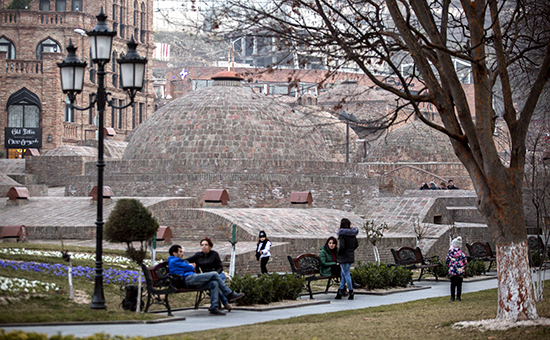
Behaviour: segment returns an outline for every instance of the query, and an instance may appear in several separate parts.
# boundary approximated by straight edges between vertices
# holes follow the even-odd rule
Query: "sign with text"
[[[23,128],[5,127],[5,148],[42,148],[42,128]]]

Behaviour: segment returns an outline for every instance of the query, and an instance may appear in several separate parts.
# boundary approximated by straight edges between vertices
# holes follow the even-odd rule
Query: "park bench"
[[[170,295],[179,293],[196,292],[196,295],[194,308],[198,310],[200,302],[208,296],[204,290],[192,288],[178,288],[173,285],[176,279],[169,274],[167,262],[162,262],[156,265],[148,267],[142,264],[142,269],[146,280],[147,300],[144,311],[147,312],[153,304],[164,305],[168,312],[168,316],[173,316],[170,305],[169,300]]]
[[[489,271],[494,263],[496,263],[496,257],[490,246],[488,242],[484,243],[480,242],[475,242],[470,244],[468,243],[466,244],[469,254],[471,260],[481,260],[489,263],[489,268],[486,270]]]
[[[391,249],[396,265],[403,267],[410,270],[421,269],[420,275],[417,281],[420,281],[425,272],[431,274],[435,276],[435,280],[438,281],[438,276],[435,268],[442,266],[437,257],[436,258],[436,263],[432,263],[432,260],[426,261],[423,256],[421,252],[420,248],[402,247],[397,250]]]
[[[340,276],[333,275],[331,276],[320,276],[320,259],[318,255],[312,254],[302,254],[295,258],[287,256],[293,273],[305,279],[306,283],[305,289],[307,290],[311,299],[313,299],[313,295],[311,287],[311,282],[321,280],[328,280],[324,293],[326,294],[330,286],[334,285],[339,284],[339,280]]]
[[[542,239],[539,235],[535,236],[529,236],[528,239],[529,261],[532,262],[533,252],[537,252],[541,261],[542,259],[547,260],[550,256],[550,247],[545,246],[545,245]]]

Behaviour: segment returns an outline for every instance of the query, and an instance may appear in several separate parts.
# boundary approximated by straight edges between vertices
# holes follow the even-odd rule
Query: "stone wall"
[[[206,189],[226,189],[229,194],[229,207],[287,207],[290,193],[294,191],[311,191],[314,201],[312,206],[338,209],[350,211],[361,199],[378,196],[378,180],[364,172],[359,165],[331,162],[299,162],[203,159],[205,160],[154,161],[156,169],[161,169],[159,173],[148,173],[153,161],[108,161],[105,170],[105,185],[110,186],[116,196],[169,196],[202,197]],[[74,176],[67,179],[66,196],[83,196],[88,194],[96,182],[96,168],[93,163],[86,163],[85,168],[85,176]]]
[[[36,157],[26,157],[26,172],[33,174],[36,178],[37,183],[42,184],[46,184],[52,186],[63,186],[67,184],[67,179],[71,176],[79,175],[84,173],[84,165],[89,162],[93,162],[95,159],[94,157],[74,156],[59,156],[51,157],[40,156]],[[86,196],[91,192],[91,188],[86,192],[81,196]]]

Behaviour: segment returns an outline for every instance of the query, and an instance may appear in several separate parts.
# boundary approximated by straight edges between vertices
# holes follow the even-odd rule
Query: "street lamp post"
[[[349,163],[349,137],[350,121],[356,123],[357,123],[357,119],[353,113],[349,114],[347,112],[343,111],[339,116],[339,120],[342,120],[346,122],[346,163]]]
[[[105,166],[104,157],[104,113],[106,104],[117,109],[122,109],[133,105],[136,93],[143,87],[145,71],[146,58],[140,57],[136,50],[137,45],[132,37],[128,44],[128,51],[126,55],[117,61],[121,67],[121,80],[122,88],[127,91],[131,101],[125,106],[115,106],[112,99],[107,98],[108,94],[105,89],[104,81],[105,73],[105,64],[110,61],[113,36],[117,36],[115,31],[110,30],[105,21],[107,17],[104,13],[102,7],[97,19],[97,23],[93,30],[85,33],[91,38],[90,59],[98,65],[98,88],[93,101],[88,107],[82,108],[73,105],[77,94],[82,91],[85,68],[87,64],[79,60],[75,53],[77,49],[70,40],[67,49],[68,55],[62,62],[57,64],[60,69],[61,81],[63,93],[68,95],[71,102],[71,107],[78,110],[88,110],[97,104],[98,126],[97,197],[96,244],[96,262],[94,294],[92,298],[91,309],[106,309],[103,289],[102,248],[103,228],[104,224],[103,217],[103,175]]]

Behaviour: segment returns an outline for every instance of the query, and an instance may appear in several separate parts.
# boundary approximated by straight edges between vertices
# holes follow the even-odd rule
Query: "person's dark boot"
[[[351,290],[350,289],[349,294],[348,300],[354,300],[354,292],[355,291]]]
[[[335,298],[336,299],[340,300],[341,298],[342,300],[342,290],[340,289],[338,289],[337,294]]]
[[[215,307],[217,308],[209,309],[210,314],[222,316],[226,315],[226,313],[222,312],[219,308]]]
[[[347,297],[349,295],[347,289],[347,288],[346,286],[343,290],[342,288],[342,297]]]
[[[231,292],[230,294],[226,296],[228,302],[231,302],[240,298],[244,296],[245,294],[246,293],[241,293]]]

